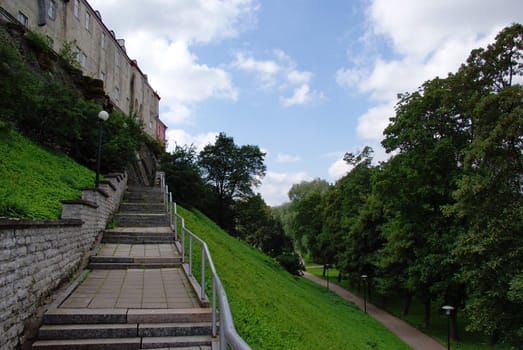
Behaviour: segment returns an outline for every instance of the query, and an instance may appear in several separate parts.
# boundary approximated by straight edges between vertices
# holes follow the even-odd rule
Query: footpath
[[[367,313],[381,323],[388,329],[395,334],[414,350],[445,350],[445,347],[429,336],[423,333],[402,320],[389,314],[385,311],[368,302],[367,303]],[[364,306],[364,300],[351,293],[345,289],[335,284],[330,283],[329,288],[341,297],[356,304],[360,308],[363,310]],[[304,277],[314,282],[327,287],[327,281],[321,278],[315,276],[307,272],[304,272]]]
[[[104,231],[102,243],[91,255],[88,268],[47,310],[33,349],[73,350],[94,349],[122,349],[129,350],[148,349],[211,350],[215,341],[212,337],[211,310],[206,301],[200,300],[191,282],[181,266],[182,260],[163,200],[163,195],[159,188],[129,187],[114,219],[115,227]]]

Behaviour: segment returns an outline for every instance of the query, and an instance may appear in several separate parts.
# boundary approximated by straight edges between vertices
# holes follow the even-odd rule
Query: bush
[[[276,259],[280,265],[286,269],[290,273],[296,275],[302,275],[305,268],[302,262],[301,258],[297,253],[293,252],[287,252],[289,253],[284,253],[276,257]]]

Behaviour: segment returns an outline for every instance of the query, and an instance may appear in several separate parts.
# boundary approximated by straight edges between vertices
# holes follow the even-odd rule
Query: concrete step
[[[174,237],[170,238],[157,237],[139,236],[111,236],[107,237],[103,236],[102,243],[111,243],[134,244],[169,244],[175,242]]]
[[[38,340],[53,340],[82,339],[121,338],[144,337],[167,337],[184,336],[209,335],[213,332],[211,322],[200,322],[198,323],[165,323],[143,324],[88,324],[44,325],[39,329],[38,336]]]
[[[167,263],[157,262],[159,263],[155,263],[149,262],[151,263],[89,263],[88,268],[94,270],[113,270],[136,269],[149,269],[170,268],[175,268],[181,266],[181,262]]]
[[[127,189],[128,191],[133,192],[161,192],[161,188],[158,186],[145,186],[133,185],[129,185]]]
[[[60,324],[58,325],[44,325],[39,329],[38,336],[38,340],[51,340],[82,339],[119,338],[130,338],[138,336],[138,324],[68,324],[64,325]]]
[[[189,323],[210,322],[212,319],[212,310],[208,308],[163,309],[92,309],[58,308],[49,310],[44,314],[43,323],[47,325],[68,324],[127,324],[150,323]]]
[[[159,214],[167,212],[165,205],[162,203],[122,203],[119,209],[120,213],[157,213]]]
[[[133,323],[127,321],[128,311],[127,309],[90,309],[59,308],[55,309],[50,309],[44,314],[43,323],[48,325],[53,324],[120,324]]]
[[[210,335],[212,332],[212,322],[198,322],[196,323],[144,323],[138,325],[138,336],[143,337],[174,337],[198,335]]]
[[[32,348],[36,349],[71,350],[73,349],[82,350],[137,350],[141,348],[142,339],[138,337],[132,338],[92,339],[78,339],[56,340],[39,340],[33,343]]]
[[[182,336],[178,337],[150,337],[142,338],[142,342],[141,349],[153,349],[169,347],[170,348],[206,346],[211,346],[212,342],[212,336]]]
[[[131,323],[189,323],[208,322],[212,321],[212,309],[208,308],[188,308],[184,309],[129,309],[127,317],[127,321]]]
[[[199,322],[197,323],[146,323],[138,325],[138,336],[145,337],[164,337],[183,336],[206,335],[212,334],[212,322]]]
[[[32,348],[37,349],[70,350],[74,349],[81,350],[121,350],[155,349],[166,348],[195,349],[196,346],[199,349],[211,349],[212,340],[212,336],[182,336],[180,337],[160,337],[142,338],[138,337],[128,338],[76,339],[54,340],[39,340],[33,343]]]
[[[163,203],[164,197],[164,195],[160,192],[129,192],[129,191],[124,194],[124,197],[123,202],[126,203],[137,203],[135,202],[144,203]]]
[[[170,220],[168,214],[149,214],[135,213],[137,214],[126,213],[124,214],[120,213],[115,215],[115,222],[117,226],[138,227],[170,226]]]
[[[181,257],[143,257],[121,256],[91,256],[90,261],[94,263],[136,263],[140,264],[157,263],[163,263],[170,264],[177,263],[181,262]]]

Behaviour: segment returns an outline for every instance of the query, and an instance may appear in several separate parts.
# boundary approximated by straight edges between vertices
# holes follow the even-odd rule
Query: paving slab
[[[93,270],[88,276],[58,308],[63,309],[80,308],[95,309],[128,309],[140,308],[147,309],[196,308],[200,306],[198,298],[181,268],[162,268],[159,269],[98,270]]]
[[[132,258],[151,258],[155,257],[170,258],[179,258],[180,255],[175,245],[171,243],[153,244],[134,244],[112,243],[104,243],[104,245],[96,255],[97,256],[129,257]]]

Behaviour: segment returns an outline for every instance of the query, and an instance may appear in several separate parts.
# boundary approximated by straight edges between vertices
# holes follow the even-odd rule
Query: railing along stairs
[[[215,337],[219,336],[219,350],[226,350],[229,346],[236,350],[251,350],[250,346],[240,337],[235,328],[233,319],[226,293],[217,273],[207,244],[185,226],[185,219],[177,213],[176,203],[172,199],[172,195],[165,181],[165,174],[162,172],[158,172],[157,179],[161,188],[166,210],[169,214],[171,227],[174,229],[175,239],[179,243],[179,247],[182,257],[182,262],[190,278],[194,278],[193,271],[193,255],[195,255],[193,248],[193,243],[200,244],[200,255],[201,259],[200,268],[199,298],[204,301],[209,301],[212,312],[212,336]],[[206,275],[206,270],[210,271],[212,293],[212,297],[210,301],[208,299],[205,291],[207,286]]]

